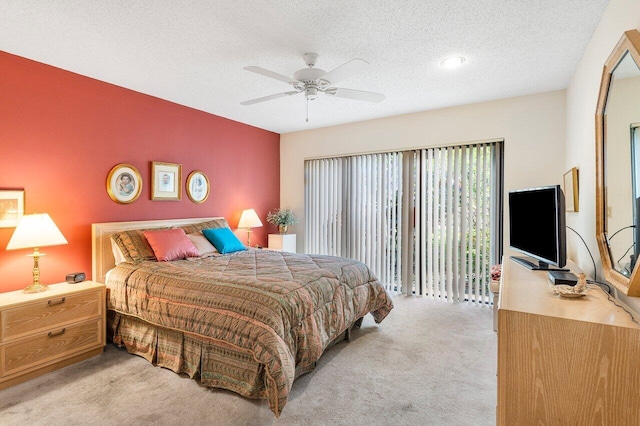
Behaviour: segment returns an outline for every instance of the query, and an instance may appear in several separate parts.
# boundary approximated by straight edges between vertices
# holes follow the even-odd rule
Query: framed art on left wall
[[[199,204],[204,202],[208,198],[210,190],[210,184],[208,179],[206,175],[202,171],[198,170],[194,170],[188,175],[186,182],[186,187],[187,195],[192,202]]]
[[[25,197],[25,190],[0,190],[0,228],[4,228],[15,227],[24,213]]]
[[[141,192],[143,184],[141,176],[137,168],[129,164],[121,163],[112,168],[107,177],[106,186],[109,197],[114,201],[121,204],[127,204],[136,200],[139,196]]]
[[[151,164],[151,177],[152,181],[151,196],[151,200],[164,200],[177,201],[181,200],[181,164],[154,161]]]

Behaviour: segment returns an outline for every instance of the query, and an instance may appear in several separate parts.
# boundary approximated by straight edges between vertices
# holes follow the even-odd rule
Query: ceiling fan
[[[335,87],[334,84],[362,71],[366,70],[369,65],[367,61],[356,58],[328,72],[315,67],[319,55],[315,53],[304,53],[303,58],[307,67],[294,72],[293,78],[256,66],[248,66],[243,69],[291,84],[293,90],[241,102],[242,105],[248,105],[288,96],[304,93],[307,101],[314,100],[321,94],[370,102],[381,102],[386,97],[382,94],[366,91]]]

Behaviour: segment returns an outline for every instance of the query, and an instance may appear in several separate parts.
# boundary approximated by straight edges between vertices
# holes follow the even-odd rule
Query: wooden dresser
[[[0,390],[32,378],[101,353],[105,345],[105,285],[85,280],[85,282],[74,284],[63,283],[50,285],[46,291],[34,294],[26,294],[21,291],[0,293]]]
[[[599,288],[590,289],[586,296],[572,299],[559,297],[551,291],[547,272],[529,270],[509,259],[503,265],[499,298],[498,321],[498,388],[497,425],[640,425],[640,320],[617,300],[610,297]]]

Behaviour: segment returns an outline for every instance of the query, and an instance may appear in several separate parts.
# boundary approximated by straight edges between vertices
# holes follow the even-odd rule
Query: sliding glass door
[[[450,301],[468,300],[478,303],[489,303],[490,266],[499,261],[502,251],[502,141],[468,145],[305,161],[305,231],[306,251],[354,258],[367,263],[389,291],[428,296]]]

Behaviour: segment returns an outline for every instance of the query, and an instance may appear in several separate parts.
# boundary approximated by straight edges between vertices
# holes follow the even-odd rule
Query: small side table
[[[289,252],[296,253],[296,234],[268,234],[268,247],[270,250],[283,251]]]

